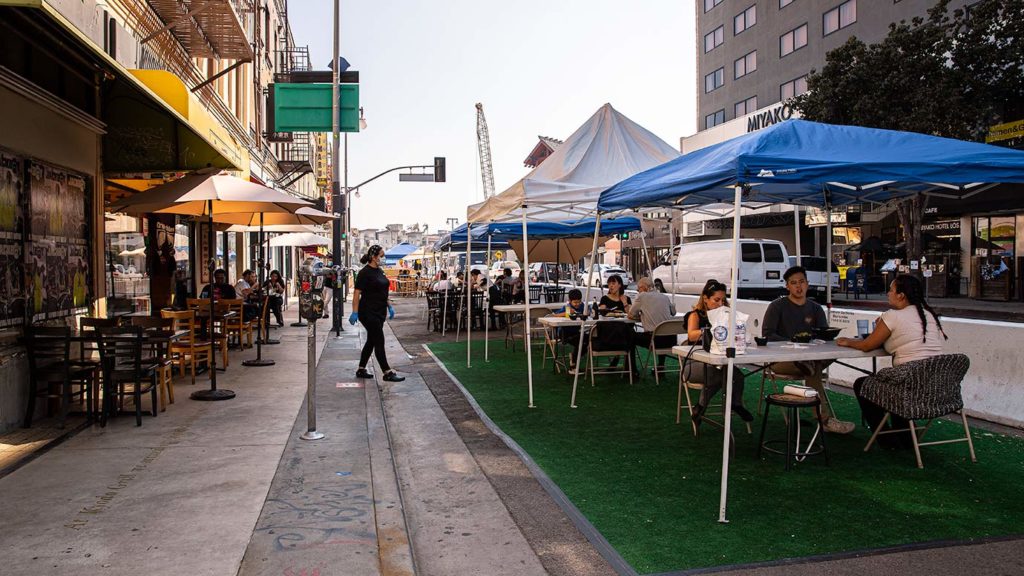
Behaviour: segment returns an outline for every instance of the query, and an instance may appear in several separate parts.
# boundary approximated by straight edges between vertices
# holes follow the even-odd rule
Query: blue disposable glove
[[[351,325],[355,325],[357,323],[358,319],[358,312],[353,311],[350,315],[349,320],[349,321]]]
[[[388,311],[389,319],[393,319],[395,315],[395,311],[392,305],[388,304]]]

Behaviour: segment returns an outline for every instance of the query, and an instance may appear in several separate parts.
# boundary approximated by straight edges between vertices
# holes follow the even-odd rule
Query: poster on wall
[[[0,329],[23,324],[26,310],[26,295],[24,287],[24,263],[23,258],[24,234],[23,159],[0,148]]]
[[[32,322],[63,317],[79,312],[89,304],[90,269],[88,225],[88,184],[84,177],[71,171],[36,161],[28,161],[29,251],[26,261],[31,307]]]

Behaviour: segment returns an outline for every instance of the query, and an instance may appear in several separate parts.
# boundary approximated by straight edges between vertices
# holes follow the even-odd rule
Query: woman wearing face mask
[[[383,381],[400,382],[405,379],[390,368],[386,357],[383,327],[386,318],[394,318],[395,311],[388,301],[389,281],[381,268],[384,257],[384,249],[378,245],[373,245],[359,261],[365,266],[358,272],[354,286],[352,310],[349,320],[352,325],[359,321],[367,331],[367,339],[362,351],[356,376],[360,378],[370,378],[374,376],[366,368],[372,353],[376,356],[379,365],[384,372]]]
[[[711,327],[708,315],[708,311],[729,305],[726,296],[727,286],[713,279],[707,282],[698,300],[686,317],[688,343],[696,345],[700,343],[702,331]],[[726,383],[726,374],[724,368],[706,365],[699,362],[687,361],[684,371],[686,381],[705,384],[692,418],[695,426],[699,426],[703,415],[711,399]],[[753,416],[742,404],[745,376],[739,368],[734,366],[733,379],[732,411],[747,423],[753,421]]]

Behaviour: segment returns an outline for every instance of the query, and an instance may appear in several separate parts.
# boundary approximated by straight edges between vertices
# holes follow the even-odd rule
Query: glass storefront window
[[[1015,224],[1013,216],[982,216],[973,218],[974,235],[973,240],[974,254],[980,256],[1001,256],[1010,257],[1014,256],[1015,237]]]
[[[105,265],[108,305],[111,312],[131,312],[147,310],[150,296],[150,283],[146,262],[146,238],[139,219],[130,216],[106,214],[105,241]]]

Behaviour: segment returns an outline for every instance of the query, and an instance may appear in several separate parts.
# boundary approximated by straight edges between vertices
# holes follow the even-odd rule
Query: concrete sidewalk
[[[0,536],[0,563],[3,574],[137,574],[143,567],[148,574],[236,574],[306,390],[306,359],[305,328],[277,330],[282,345],[264,347],[264,357],[276,360],[275,367],[243,368],[241,361],[255,356],[255,350],[232,353],[228,370],[218,375],[218,388],[235,390],[237,398],[218,402],[190,401],[189,393],[209,384],[200,376],[194,389],[183,377],[176,380],[176,402],[156,418],[146,415],[139,429],[131,417],[114,418],[104,429],[94,425],[0,480],[0,508],[4,524]]]

